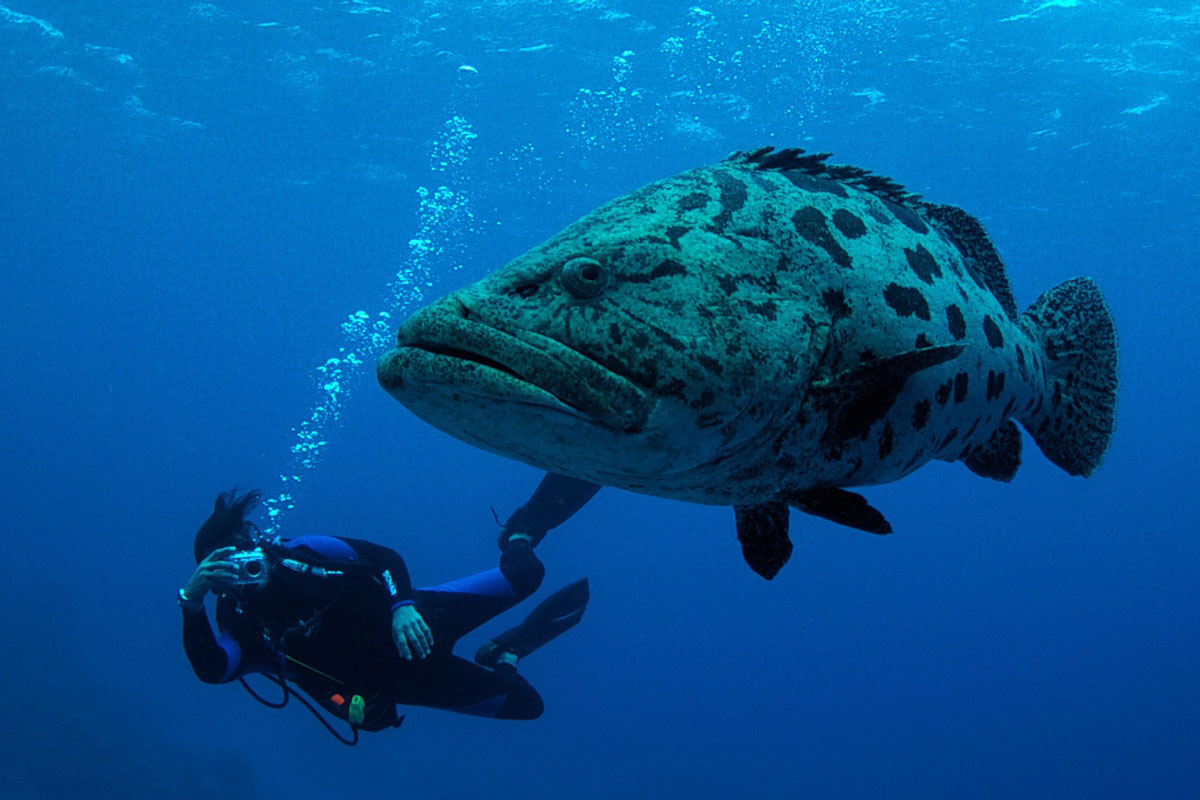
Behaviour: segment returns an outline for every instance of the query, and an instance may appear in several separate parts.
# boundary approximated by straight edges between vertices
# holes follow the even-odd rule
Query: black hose
[[[277,703],[273,703],[260,695],[252,689],[244,677],[239,679],[242,685],[253,698],[269,708],[277,709],[285,707],[293,696],[307,708],[335,739],[346,745],[352,747],[357,745],[359,740],[359,729],[351,724],[352,738],[347,738],[339,733],[310,701],[301,694],[292,692],[286,681],[281,677],[263,674],[283,690],[283,700]]]

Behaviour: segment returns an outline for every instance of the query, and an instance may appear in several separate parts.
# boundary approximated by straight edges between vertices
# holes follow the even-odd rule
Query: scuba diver
[[[267,538],[246,515],[262,500],[259,491],[221,493],[193,541],[197,568],[177,596],[183,615],[184,648],[196,675],[207,684],[240,681],[260,702],[276,708],[288,703],[291,682],[329,713],[349,724],[354,738],[345,738],[301,695],[295,695],[342,743],[356,744],[359,730],[376,731],[401,725],[396,705],[416,705],[499,719],[536,719],[544,706],[536,690],[516,670],[517,662],[579,622],[589,599],[587,578],[576,581],[543,600],[522,623],[481,645],[473,663],[453,654],[455,643],[464,635],[535,593],[546,571],[533,550],[549,530],[564,522],[594,495],[599,486],[548,473],[531,498],[501,526],[499,568],[428,588],[413,588],[404,559],[389,547],[357,539],[312,535],[286,540]],[[274,703],[258,695],[244,680],[251,673],[261,673],[283,688],[283,700]],[[209,591],[217,595],[214,632],[203,602]]]

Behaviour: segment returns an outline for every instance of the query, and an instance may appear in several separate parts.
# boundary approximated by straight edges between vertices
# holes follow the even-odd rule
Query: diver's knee
[[[544,713],[544,702],[536,690],[523,680],[508,693],[501,711],[500,717],[504,719],[523,720],[531,720],[539,718]]]
[[[521,598],[531,595],[540,587],[545,574],[545,568],[527,540],[513,540],[508,543],[501,555],[500,564],[501,572]]]

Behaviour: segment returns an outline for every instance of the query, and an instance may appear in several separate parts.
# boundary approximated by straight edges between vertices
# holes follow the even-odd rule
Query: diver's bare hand
[[[413,605],[408,604],[396,607],[392,617],[392,628],[393,638],[401,658],[411,661],[415,655],[417,659],[423,659],[429,655],[433,646],[433,638],[430,630],[421,615]]]
[[[233,586],[238,574],[235,565],[225,558],[235,552],[238,548],[230,546],[215,550],[199,564],[183,589],[184,594],[194,602],[200,602],[208,591],[220,592],[227,591]]]

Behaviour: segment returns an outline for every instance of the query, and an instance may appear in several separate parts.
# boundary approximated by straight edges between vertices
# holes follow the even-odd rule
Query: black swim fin
[[[512,653],[520,659],[525,657],[574,626],[581,620],[590,596],[588,579],[584,578],[566,586],[545,599],[518,625],[483,644],[475,654],[475,663],[494,669],[503,653]]]

